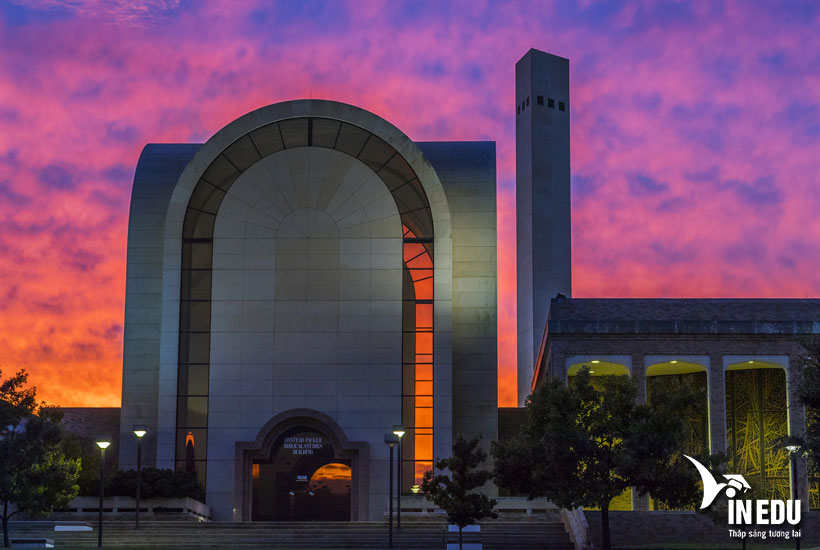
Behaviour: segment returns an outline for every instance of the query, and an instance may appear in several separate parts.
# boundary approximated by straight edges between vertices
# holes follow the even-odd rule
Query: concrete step
[[[110,521],[104,523],[104,543],[107,548],[142,546],[152,548],[248,548],[385,548],[388,540],[388,526],[383,522],[352,523],[348,522],[216,522],[162,521],[142,522],[140,531],[135,530],[132,522]],[[559,522],[498,522],[482,523],[482,533],[464,533],[464,542],[483,542],[485,550],[516,550],[545,549],[572,550],[572,545]],[[401,531],[394,530],[394,548],[401,549],[443,548],[445,542],[458,542],[458,533],[447,532],[445,523],[405,521]],[[97,539],[96,522],[88,522],[95,530],[91,532],[53,532],[54,522],[12,522],[11,533],[13,537],[36,538],[46,537],[54,539],[57,547],[66,549],[94,547]]]

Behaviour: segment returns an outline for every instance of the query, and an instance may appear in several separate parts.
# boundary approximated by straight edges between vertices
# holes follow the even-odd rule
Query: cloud
[[[128,202],[134,165],[145,142],[202,142],[236,117],[267,104],[302,97],[326,98],[355,104],[383,116],[416,140],[496,140],[499,194],[499,357],[502,403],[511,404],[515,391],[514,169],[515,165],[514,64],[531,46],[571,59],[571,137],[573,192],[573,284],[575,296],[800,296],[820,294],[820,226],[816,188],[820,104],[818,8],[811,3],[783,3],[529,2],[308,3],[73,0],[17,1],[0,5],[0,262],[1,287],[0,346],[4,370],[25,365],[45,398],[64,404],[116,405],[120,400],[121,332],[108,328],[122,323]]]
[[[46,187],[57,190],[71,190],[75,185],[75,174],[71,167],[57,163],[51,163],[39,170],[38,179]]]

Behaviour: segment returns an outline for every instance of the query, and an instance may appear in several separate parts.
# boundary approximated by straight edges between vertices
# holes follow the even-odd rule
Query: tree
[[[487,458],[486,452],[478,447],[480,439],[476,438],[468,441],[460,435],[453,444],[453,456],[434,463],[437,469],[450,471],[450,476],[443,474],[435,475],[432,470],[425,473],[422,482],[422,491],[425,496],[440,508],[445,511],[449,522],[459,526],[459,548],[462,549],[463,528],[485,517],[498,517],[492,510],[497,501],[473,490],[484,485],[492,476],[491,471],[477,469]]]
[[[546,497],[561,507],[572,508],[580,506],[601,508],[602,548],[610,549],[609,507],[612,499],[632,486],[642,495],[649,493],[673,507],[688,506],[700,500],[699,475],[680,455],[687,433],[686,412],[703,401],[697,392],[685,388],[655,395],[651,405],[636,404],[637,386],[627,376],[604,376],[598,389],[591,382],[588,369],[582,369],[569,388],[558,379],[550,379],[536,389],[526,403],[526,419],[521,433],[507,441],[493,444],[492,453],[495,459],[495,477],[499,485],[529,498]],[[712,464],[712,457],[700,456],[704,463]]]
[[[37,403],[35,387],[26,388],[28,376],[24,369],[12,377],[0,383],[0,500],[2,504],[2,521],[4,546],[9,547],[9,519],[18,513],[24,513],[32,517],[47,515],[56,507],[65,506],[69,500],[77,494],[77,482],[80,460],[66,458],[61,447],[62,431],[59,424],[62,415],[56,410]],[[13,504],[16,510],[10,510]]]
[[[807,464],[810,476],[820,476],[820,338],[816,336],[804,339],[800,342],[807,352],[800,358],[800,368],[802,372],[803,380],[799,393],[799,399],[806,408],[806,415],[807,427],[802,449],[808,459]]]
[[[79,488],[78,495],[83,496],[97,496],[99,492],[100,462],[101,458],[99,448],[94,441],[84,438],[72,433],[64,432],[61,444],[65,456],[74,459],[79,459],[81,466],[77,482]],[[106,494],[109,494],[108,488],[106,486]]]
[[[153,468],[142,469],[141,493],[143,498],[178,498],[187,497],[204,502],[204,494],[203,489],[197,478],[196,473]],[[106,494],[113,496],[132,496],[136,493],[137,472],[133,470],[123,471],[119,470],[110,476],[106,489]]]

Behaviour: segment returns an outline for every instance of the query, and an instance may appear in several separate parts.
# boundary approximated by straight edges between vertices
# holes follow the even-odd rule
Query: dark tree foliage
[[[800,363],[803,379],[799,394],[800,400],[806,408],[807,428],[803,444],[803,452],[808,459],[807,464],[811,476],[820,476],[820,338],[815,337],[804,339],[801,343],[807,352],[801,358]]]
[[[13,376],[0,382],[0,502],[2,506],[2,521],[4,546],[9,547],[8,527],[10,518],[19,513],[24,513],[30,517],[46,516],[55,508],[66,505],[77,493],[77,483],[80,460],[66,458],[61,445],[63,434],[59,424],[62,416],[59,412],[36,401],[36,388],[27,386],[27,373],[22,369]]]
[[[450,476],[444,474],[434,475],[433,471],[427,471],[422,481],[422,491],[429,500],[445,511],[449,522],[459,526],[459,548],[462,548],[462,531],[464,527],[486,517],[498,517],[492,510],[497,501],[473,490],[483,486],[492,476],[490,471],[477,468],[487,459],[487,453],[478,447],[479,439],[466,440],[460,435],[453,444],[453,456],[436,462],[435,467],[439,470],[450,470]]]
[[[77,484],[79,488],[78,495],[83,496],[97,496],[99,493],[99,484],[100,452],[99,448],[94,441],[80,437],[74,434],[68,433],[64,433],[62,444],[64,454],[68,457],[80,460],[81,467],[79,473]]]
[[[160,498],[165,497],[178,498],[187,497],[204,502],[203,488],[198,481],[196,474],[192,472],[178,472],[167,469],[143,468],[142,473],[141,498]],[[107,484],[106,493],[112,496],[134,496],[136,492],[137,471],[133,470],[124,471],[120,470],[111,476]]]
[[[702,394],[686,388],[654,395],[652,405],[636,404],[637,388],[631,378],[624,376],[605,376],[599,388],[592,386],[588,369],[582,369],[570,388],[558,379],[550,379],[538,387],[526,403],[526,421],[519,435],[505,442],[494,444],[492,450],[495,461],[495,476],[498,485],[530,498],[547,497],[559,506],[572,509],[580,506],[600,508],[602,520],[602,547],[610,549],[609,508],[612,499],[632,486],[642,495],[650,493],[671,507],[686,507],[700,501],[699,474],[682,456],[681,451],[689,429],[686,419],[703,400]],[[712,457],[700,456],[703,463],[712,464]]]

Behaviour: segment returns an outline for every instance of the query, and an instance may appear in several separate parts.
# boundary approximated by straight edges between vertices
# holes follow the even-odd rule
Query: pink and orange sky
[[[134,166],[146,142],[202,142],[228,122],[265,104],[305,97],[333,99],[358,105],[390,120],[415,140],[496,140],[498,153],[499,224],[500,404],[515,402],[514,156],[514,62],[532,46],[571,60],[573,286],[575,297],[812,297],[820,294],[820,32],[820,5],[811,1],[656,2],[652,1],[424,2],[373,1],[329,2],[118,0],[13,0],[0,3],[0,367],[6,375],[25,366],[43,399],[65,406],[119,405],[128,206]]]

